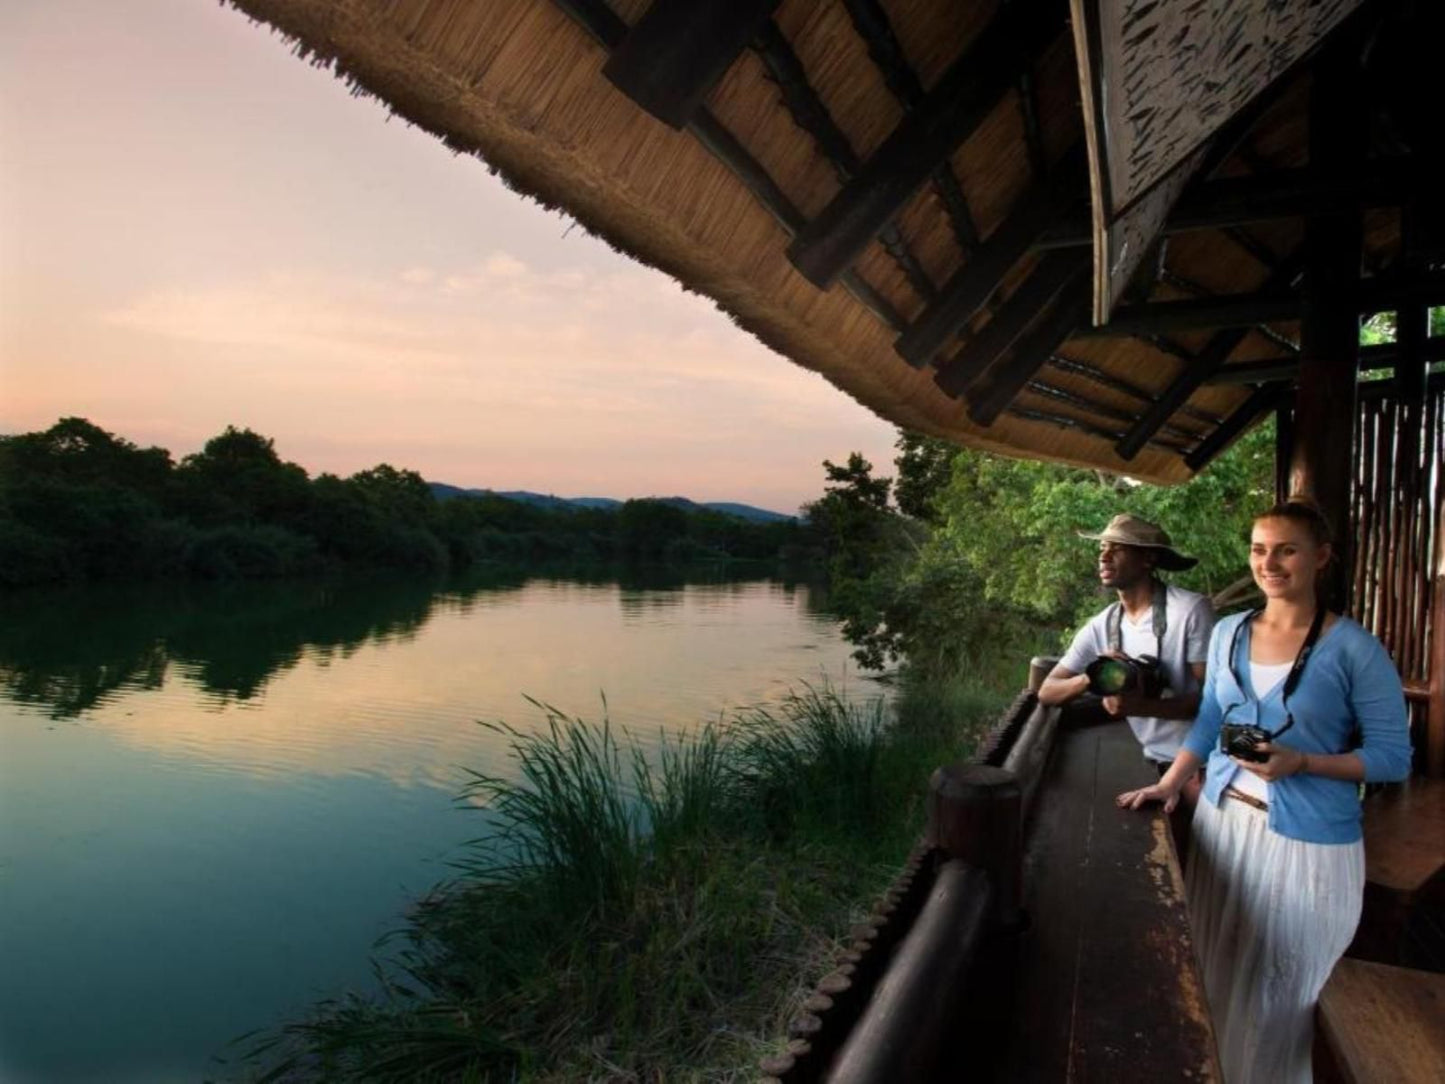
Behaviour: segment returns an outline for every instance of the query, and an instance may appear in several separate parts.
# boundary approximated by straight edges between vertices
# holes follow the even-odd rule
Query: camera
[[[1267,760],[1269,754],[1257,751],[1254,745],[1271,741],[1274,736],[1271,732],[1260,727],[1248,724],[1226,723],[1221,726],[1220,734],[1221,748],[1226,754],[1248,762],[1261,763]]]
[[[1089,691],[1100,696],[1114,696],[1130,693],[1152,699],[1160,697],[1168,685],[1168,679],[1158,659],[1153,656],[1143,655],[1138,657],[1122,656],[1101,656],[1085,668]]]

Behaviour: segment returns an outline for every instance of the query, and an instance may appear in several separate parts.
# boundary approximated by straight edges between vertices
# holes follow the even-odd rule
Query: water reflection
[[[350,656],[364,644],[408,640],[443,609],[468,614],[529,583],[594,585],[614,588],[621,612],[628,619],[642,619],[681,607],[689,588],[706,587],[738,600],[757,579],[733,577],[707,569],[585,568],[541,577],[520,568],[487,568],[450,581],[383,579],[213,585],[116,585],[16,594],[6,598],[6,620],[0,624],[0,694],[15,702],[42,707],[52,719],[74,718],[128,690],[157,690],[176,674],[202,689],[214,705],[253,699],[276,677],[310,655],[321,665]],[[809,613],[824,617],[826,604],[817,590],[803,593]],[[798,584],[780,580],[773,585],[791,602]]]
[[[236,1034],[300,1012],[311,1000],[368,984],[367,954],[375,937],[396,925],[409,899],[444,877],[460,843],[486,829],[453,802],[469,767],[505,773],[508,753],[477,720],[505,720],[521,729],[544,724],[523,693],[595,720],[605,693],[614,724],[648,742],[740,705],[772,699],[805,680],[849,681],[847,654],[818,592],[806,584],[671,572],[594,570],[544,576],[494,570],[449,583],[385,580],[195,588],[156,586],[7,596],[0,631],[0,990],[0,1079],[7,1081],[193,1082],[215,1072],[206,1060]]]

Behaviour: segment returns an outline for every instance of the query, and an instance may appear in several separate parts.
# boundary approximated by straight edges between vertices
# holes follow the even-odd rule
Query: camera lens
[[[1122,660],[1107,657],[1096,660],[1088,669],[1091,690],[1100,696],[1116,695],[1125,691],[1131,686],[1132,668]]]

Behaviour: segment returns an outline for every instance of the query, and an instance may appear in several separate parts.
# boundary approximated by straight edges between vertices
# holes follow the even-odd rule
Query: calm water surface
[[[398,926],[407,902],[446,876],[459,845],[485,829],[485,816],[456,804],[465,766],[505,771],[507,750],[476,720],[504,720],[522,730],[545,723],[524,693],[586,718],[600,719],[604,693],[612,722],[648,743],[739,706],[775,700],[800,682],[828,680],[854,694],[877,692],[853,672],[834,623],[807,587],[774,581],[684,582],[492,577],[445,586],[388,582],[212,588],[153,587],[0,598],[0,1081],[193,1081],[234,1075],[232,1038],[297,1014],[317,998],[371,988],[369,956],[375,938]]]

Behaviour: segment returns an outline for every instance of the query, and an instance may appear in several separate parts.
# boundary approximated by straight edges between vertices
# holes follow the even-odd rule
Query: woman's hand
[[[1137,810],[1152,801],[1161,802],[1166,813],[1172,812],[1179,802],[1181,786],[1167,785],[1162,779],[1160,783],[1119,794],[1116,798],[1116,805],[1122,808]]]
[[[1255,751],[1269,754],[1264,762],[1250,762],[1231,756],[1234,763],[1256,775],[1267,782],[1273,782],[1309,770],[1309,755],[1288,746],[1266,742],[1255,745]]]

